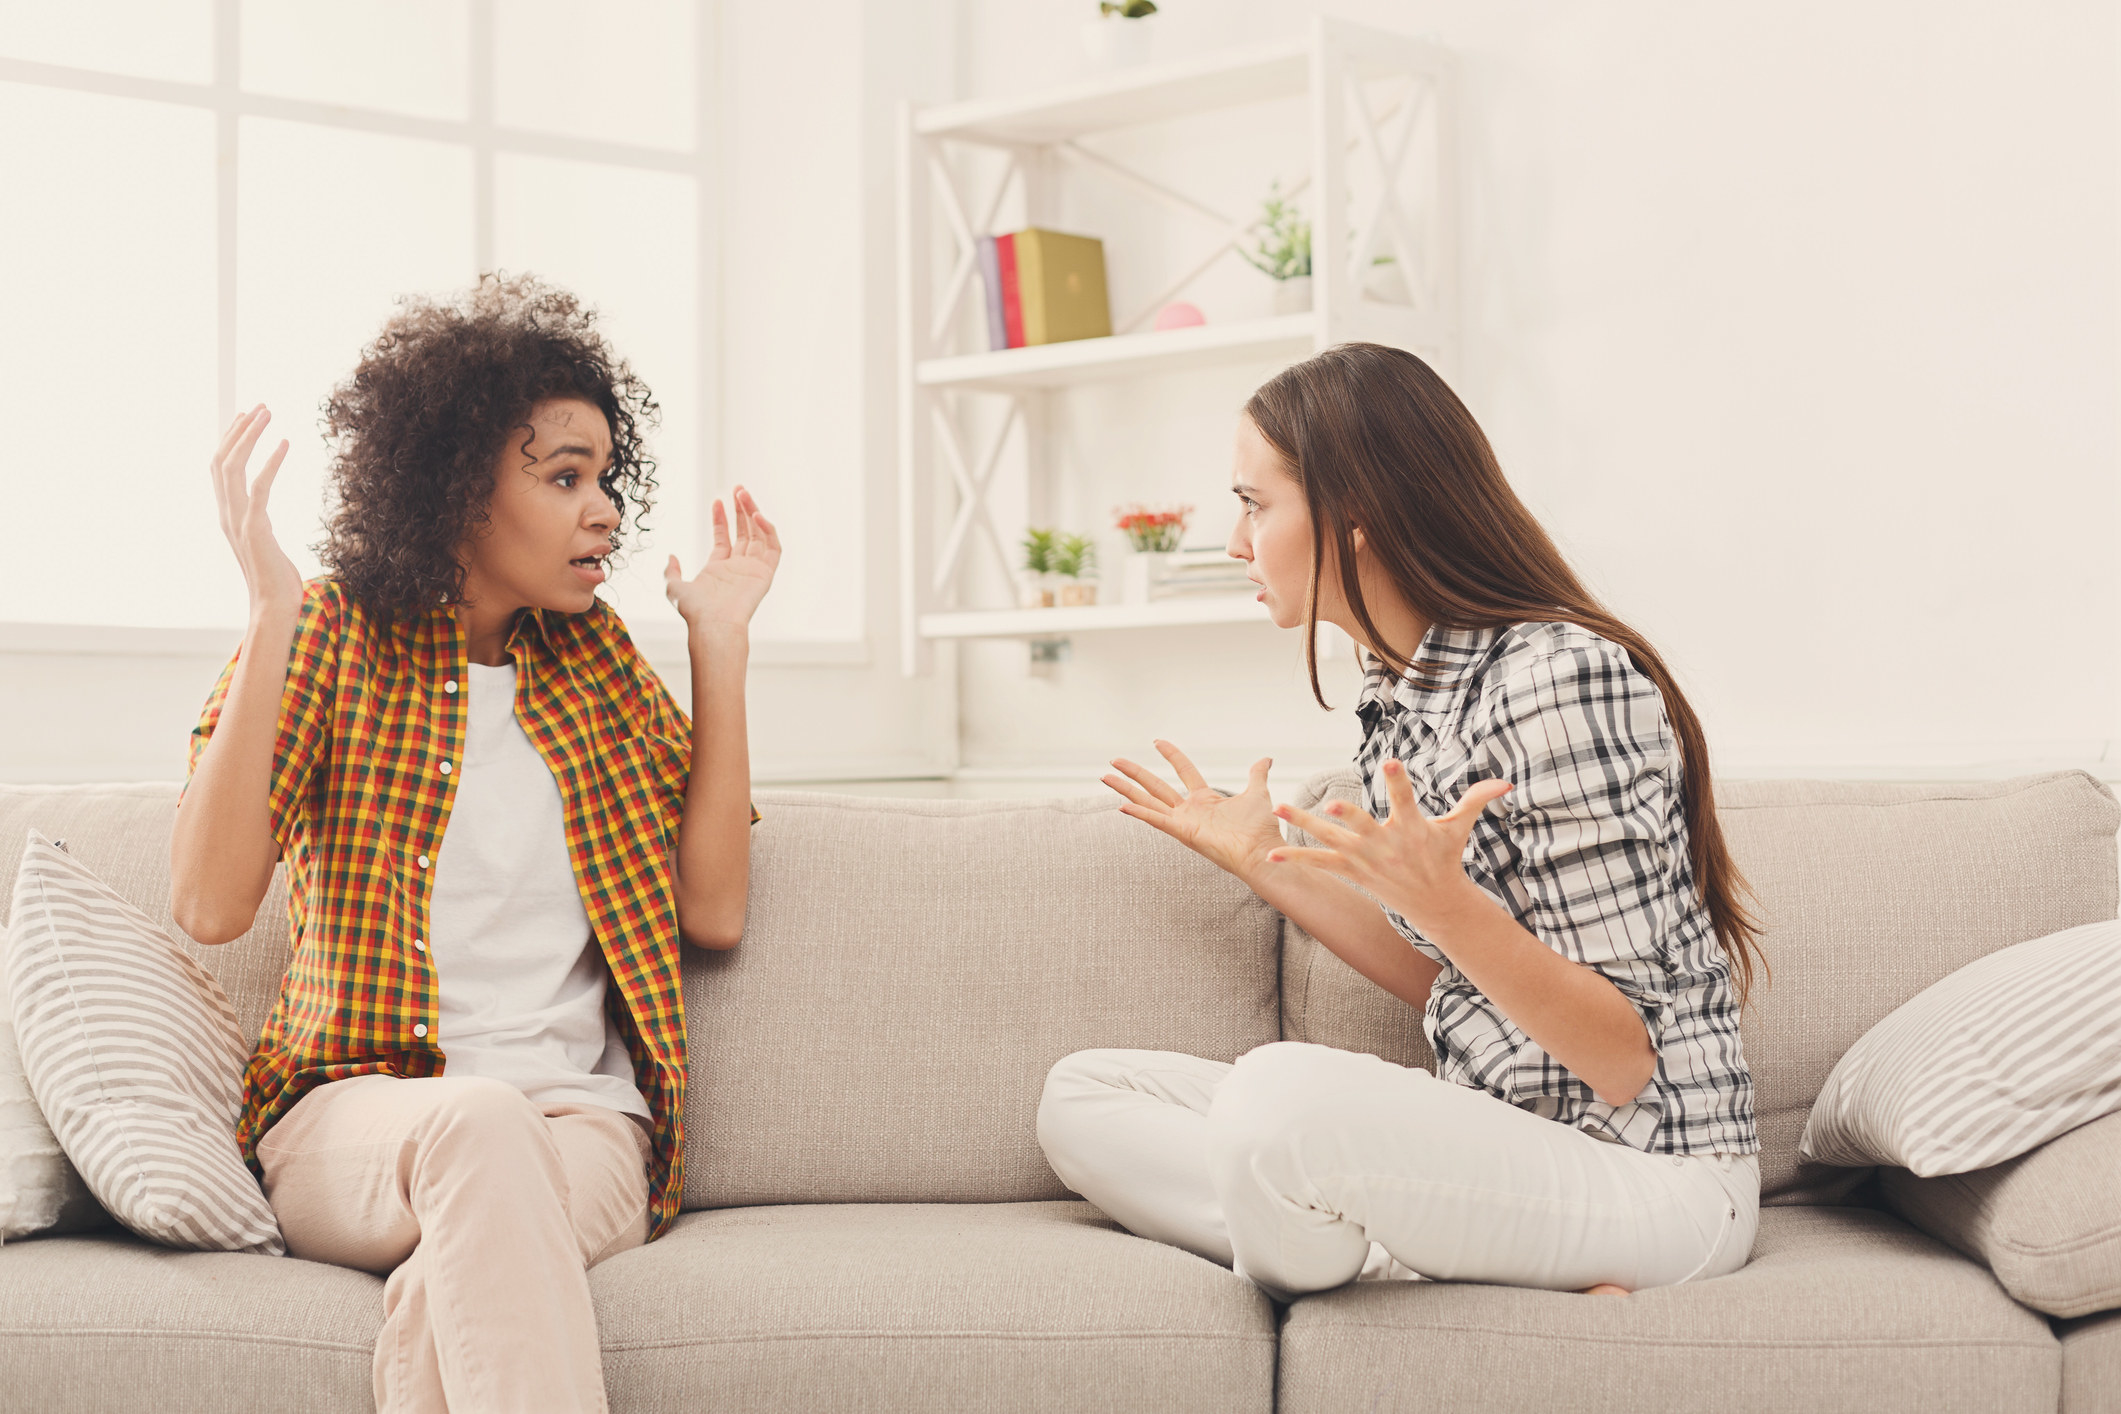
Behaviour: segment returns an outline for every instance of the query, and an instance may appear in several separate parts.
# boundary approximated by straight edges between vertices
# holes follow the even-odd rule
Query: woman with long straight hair
[[[1239,422],[1232,486],[1242,508],[1230,541],[1279,627],[1304,627],[1315,696],[1317,622],[1340,626],[1364,649],[1362,809],[1331,801],[1315,814],[1271,803],[1264,760],[1238,795],[1215,792],[1177,746],[1157,742],[1179,784],[1125,759],[1105,778],[1123,809],[1231,872],[1369,980],[1422,1012],[1436,1074],[1314,1044],[1271,1043],[1230,1064],[1164,1052],[1097,1050],[1066,1056],[1048,1076],[1038,1136],[1058,1176],[1130,1230],[1231,1266],[1280,1300],[1364,1278],[1424,1277],[1615,1294],[1722,1275],[1745,1264],[1758,1220],[1758,1142],[1738,1017],[1760,961],[1756,929],[1718,824],[1702,728],[1657,652],[1593,598],[1509,486],[1482,431],[1440,377],[1411,353],[1350,343],[1293,366],[1256,391]],[[1278,820],[1303,828],[1315,846],[1285,843]]]

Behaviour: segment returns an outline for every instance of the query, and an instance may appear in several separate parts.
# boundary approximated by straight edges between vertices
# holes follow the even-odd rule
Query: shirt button
[[[413,945],[416,951],[425,953],[426,949],[423,939],[418,938],[413,939]]]
[[[422,854],[417,857],[417,866],[423,870],[429,868],[430,864],[429,856]]]
[[[454,680],[447,680],[444,685],[445,693],[454,694],[458,691],[458,683]]]
[[[423,1024],[416,1024],[413,1028],[414,1035],[420,1038],[424,1038],[427,1034],[428,1028]]]
[[[445,760],[440,763],[439,769],[442,774],[447,775],[451,773],[453,769],[451,762]]]

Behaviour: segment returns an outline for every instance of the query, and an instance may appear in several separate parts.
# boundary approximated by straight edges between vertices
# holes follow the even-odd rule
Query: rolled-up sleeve
[[[319,766],[328,756],[341,618],[340,588],[324,580],[308,584],[292,644],[280,706],[268,799],[274,837],[284,853],[291,845],[297,822]],[[187,785],[217,727],[240,656],[240,650],[223,669],[191,734],[187,767]]]
[[[1603,643],[1542,654],[1503,684],[1479,750],[1482,770],[1515,786],[1501,802],[1513,863],[1508,900],[1525,928],[1563,955],[1604,975],[1636,1007],[1656,1048],[1674,997],[1665,944],[1685,916],[1688,896],[1678,757],[1659,692],[1621,650]]]

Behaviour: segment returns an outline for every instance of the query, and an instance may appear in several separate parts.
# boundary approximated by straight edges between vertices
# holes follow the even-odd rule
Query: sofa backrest
[[[1796,1153],[1803,1126],[1833,1064],[1871,1026],[1918,992],[1973,960],[2009,945],[2116,915],[2121,896],[2115,837],[2121,814],[2112,792],[2085,772],[2062,772],[1983,783],[1910,784],[1735,780],[1719,783],[1719,810],[1735,861],[1755,890],[1772,981],[1758,982],[1743,1021],[1743,1045],[1755,1078],[1764,1200],[1781,1203],[1832,1202],[1845,1197],[1868,1172],[1803,1164]],[[1361,979],[1293,926],[1284,940],[1284,1036],[1370,1051],[1402,1064],[1431,1064],[1417,1013]],[[1337,771],[1307,781],[1296,803],[1357,796],[1353,771]]]
[[[1278,1037],[1279,917],[1240,884],[1172,841],[1099,800],[926,801],[765,792],[759,795],[745,941],[728,955],[688,952],[685,976],[690,1054],[687,1206],[798,1202],[1010,1201],[1064,1197],[1035,1140],[1035,1110],[1047,1070],[1065,1053],[1095,1047],[1166,1049],[1227,1060]]]
[[[690,1058],[685,1204],[690,1207],[810,1201],[1010,1201],[1064,1197],[1035,1140],[1035,1111],[1047,1069],[1067,1052],[1100,1046],[1170,1049],[1227,1060],[1278,1037],[1279,917],[1246,889],[1153,830],[1097,801],[917,801],[760,792],[753,846],[750,910],[744,943],[726,955],[687,948],[683,963]],[[250,935],[216,949],[189,943],[170,921],[168,856],[175,786],[0,787],[0,901],[9,896],[28,827],[65,839],[75,855],[172,933],[223,984],[252,1039],[273,1007],[288,955],[284,889],[278,877]]]

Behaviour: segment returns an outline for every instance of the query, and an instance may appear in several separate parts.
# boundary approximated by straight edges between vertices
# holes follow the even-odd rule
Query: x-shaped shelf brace
[[[959,494],[957,511],[936,562],[932,588],[937,595],[946,595],[973,527],[977,526],[992,551],[1005,583],[1012,578],[1012,567],[988,507],[987,496],[1004,446],[1020,415],[1021,403],[1012,396],[1007,413],[974,471],[965,455],[963,443],[955,420],[948,415],[939,397],[932,405],[941,444]]]
[[[1418,79],[1408,80],[1413,93],[1395,96],[1381,114],[1372,114],[1360,83],[1350,82],[1361,130],[1348,144],[1349,153],[1357,152],[1367,139],[1372,149],[1372,165],[1380,180],[1380,197],[1367,204],[1374,210],[1363,223],[1364,236],[1354,270],[1363,273],[1376,255],[1374,231],[1380,214],[1392,216],[1395,253],[1402,262],[1411,260],[1411,241],[1394,188],[1429,89]],[[1175,280],[1117,324],[1115,333],[1133,332],[1226,255],[1238,250],[1256,235],[1259,221],[1238,221],[1071,139],[1053,145],[1065,158],[1186,213],[1204,219],[1220,228],[1212,246],[1204,247],[1202,255]],[[1380,132],[1388,130],[1395,116],[1402,119],[1398,141],[1388,161],[1380,144]],[[1284,194],[1292,198],[1310,187],[1309,174],[1287,186]]]

